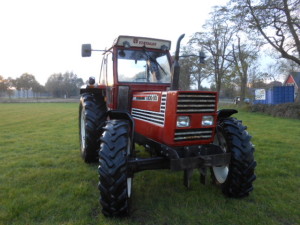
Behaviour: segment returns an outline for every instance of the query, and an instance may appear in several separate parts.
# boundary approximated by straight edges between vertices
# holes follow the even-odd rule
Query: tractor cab
[[[110,109],[126,110],[129,111],[131,106],[130,103],[133,91],[165,91],[171,86],[171,57],[169,51],[171,46],[171,42],[166,40],[139,37],[123,36],[119,36],[115,41],[113,45],[110,49],[104,51],[100,72],[99,83],[95,86],[99,87],[95,91],[99,90],[99,89],[106,92],[107,99],[107,104]],[[82,56],[86,57],[90,56],[92,51],[102,51],[100,50],[92,50],[90,45],[82,45]],[[93,82],[87,86],[94,87],[95,83],[94,79],[89,79]],[[86,89],[87,88],[82,88],[81,95]]]
[[[171,80],[171,70],[170,59],[168,51],[170,47],[170,42],[161,40],[140,38],[130,37],[126,37],[120,36],[117,40],[114,46],[114,51],[116,51],[117,71],[117,82],[120,83],[145,84],[170,84]]]

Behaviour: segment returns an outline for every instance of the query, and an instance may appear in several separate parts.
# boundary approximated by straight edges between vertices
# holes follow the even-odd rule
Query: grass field
[[[161,225],[186,224],[222,224],[226,225],[237,224],[282,224],[286,225],[300,224],[300,138],[300,120],[282,119],[254,113],[241,112],[235,116],[243,121],[253,138],[252,140],[256,147],[255,157],[258,164],[256,171],[257,179],[254,184],[255,188],[248,198],[240,199],[231,199],[224,197],[219,189],[211,184],[204,186],[200,184],[198,170],[193,176],[191,189],[187,190],[182,183],[183,174],[167,171],[148,171],[135,174],[133,191],[132,214],[130,218],[116,219],[105,218],[101,213],[101,209],[98,203],[99,194],[97,189],[98,177],[96,164],[90,165],[85,164],[80,157],[78,135],[78,104],[72,103],[28,103],[26,104],[0,104],[0,224],[65,224],[157,224]]]

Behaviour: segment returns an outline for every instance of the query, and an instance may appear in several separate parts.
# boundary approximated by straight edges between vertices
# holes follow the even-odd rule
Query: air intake
[[[216,100],[216,94],[214,93],[184,93],[184,92],[178,94],[177,113],[211,113],[215,112]]]

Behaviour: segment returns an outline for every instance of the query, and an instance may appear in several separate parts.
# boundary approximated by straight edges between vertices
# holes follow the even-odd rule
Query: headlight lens
[[[189,116],[178,116],[177,119],[177,127],[189,127],[190,125],[190,120]]]
[[[202,119],[202,126],[210,126],[214,124],[214,120],[213,116],[203,116]]]

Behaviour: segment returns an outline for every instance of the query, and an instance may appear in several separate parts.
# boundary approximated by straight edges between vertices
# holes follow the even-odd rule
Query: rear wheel
[[[234,118],[226,118],[218,122],[214,143],[215,144],[221,147],[224,152],[231,152],[231,160],[229,165],[220,167],[212,167],[212,173],[214,182],[221,185],[223,193],[227,196],[232,197],[243,197],[248,196],[253,189],[253,185],[252,184],[256,177],[254,173],[254,170],[256,166],[256,162],[254,159],[254,148],[250,140],[251,137],[246,130],[246,127],[242,125],[241,121]]]
[[[106,119],[106,105],[103,96],[96,96],[91,93],[84,93],[80,99],[79,114],[79,127],[80,145],[81,155],[85,162],[89,163],[97,161],[98,155],[97,153],[99,149],[100,143],[100,138],[102,131],[102,127]]]
[[[101,145],[99,153],[99,162],[100,164],[98,169],[99,175],[100,202],[103,208],[102,211],[105,216],[124,216],[128,215],[130,203],[129,202],[131,195],[133,177],[129,175],[128,170],[127,163],[129,155],[132,153],[130,134],[130,128],[128,122],[123,120],[112,120],[107,122],[101,140]]]

